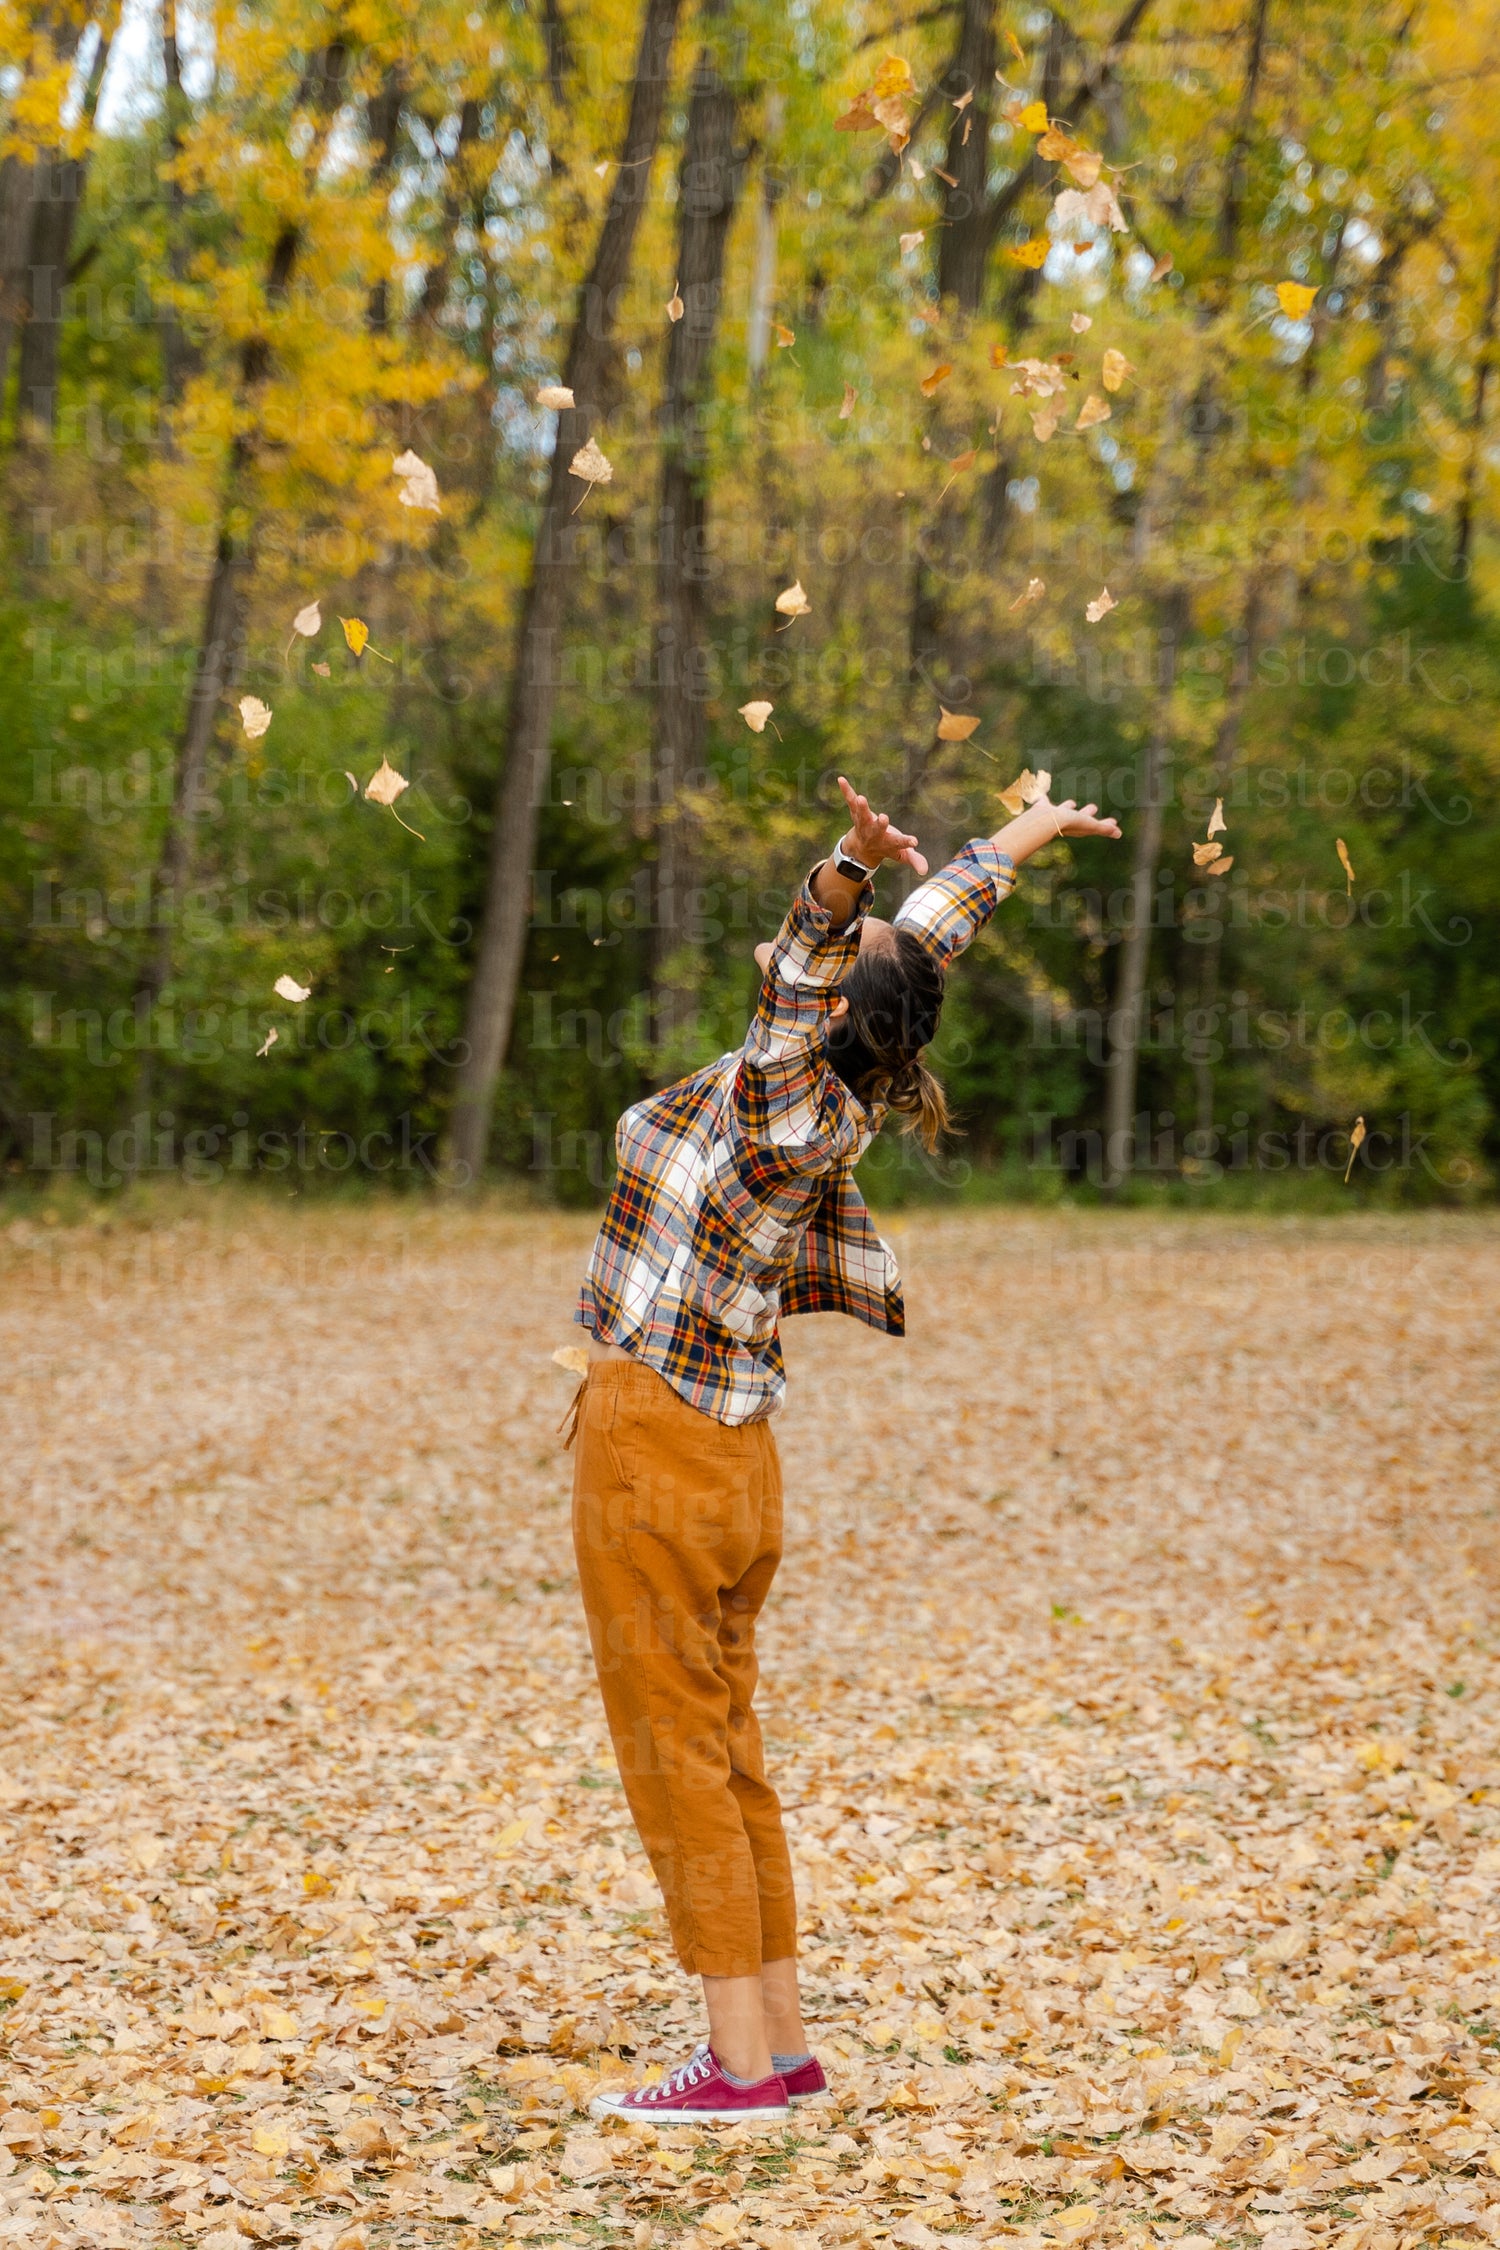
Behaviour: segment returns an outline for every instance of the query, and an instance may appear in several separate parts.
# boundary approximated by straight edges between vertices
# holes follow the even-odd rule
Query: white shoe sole
[[[605,2120],[613,2118],[659,2130],[681,2126],[730,2127],[740,2125],[775,2125],[788,2123],[791,2116],[791,2105],[750,2109],[703,2110],[691,2112],[665,2111],[658,2113],[628,2107],[604,2095],[591,2100],[588,2113],[596,2119]]]

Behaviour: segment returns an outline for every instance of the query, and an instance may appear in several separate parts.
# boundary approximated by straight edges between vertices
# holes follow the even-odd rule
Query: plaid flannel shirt
[[[808,878],[782,924],[743,1048],[626,1110],[616,1130],[618,1172],[582,1287],[575,1318],[602,1342],[618,1344],[661,1374],[691,1406],[729,1425],[755,1421],[780,1409],[786,1386],[778,1323],[780,1314],[841,1310],[888,1334],[904,1333],[904,1310],[896,1256],[876,1232],[851,1173],[884,1119],[883,1107],[866,1108],[827,1066],[826,1028],[842,982],[853,964],[874,888],[866,883],[852,920],[839,931],[815,898]],[[1012,862],[987,839],[977,839],[911,894],[895,916],[945,967],[967,947],[1014,885]]]

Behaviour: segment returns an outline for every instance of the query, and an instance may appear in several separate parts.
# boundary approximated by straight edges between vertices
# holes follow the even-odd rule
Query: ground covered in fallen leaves
[[[814,2243],[1265,2244],[1269,2250],[1500,2241],[1500,1690],[1496,1674],[1500,1229],[1489,1219],[1251,1222],[988,1212],[900,1224],[912,1335],[901,1345],[830,1318],[789,1324],[788,1555],[765,1627],[763,1711],[801,1871],[806,1984],[835,2099],[782,2134],[645,2137],[586,2118],[594,2086],[680,2059],[699,2032],[609,1760],[575,1599],[559,1424],[572,1388],[548,1357],[563,1342],[588,1223],[497,1209],[301,1213],[248,1203],[131,1224],[0,1228],[4,1637],[0,1755],[0,2243],[378,2246],[520,2240],[809,2249]]]

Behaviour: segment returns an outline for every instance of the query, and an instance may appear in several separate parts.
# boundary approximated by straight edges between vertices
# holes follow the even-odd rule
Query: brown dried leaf
[[[1356,1119],[1350,1133],[1350,1154],[1344,1177],[1345,1185],[1349,1182],[1354,1162],[1367,1137],[1367,1132],[1364,1119],[1361,1114]]]
[[[1111,595],[1107,587],[1104,587],[1099,595],[1086,605],[1085,615],[1088,622],[1096,623],[1117,606],[1116,600]]]

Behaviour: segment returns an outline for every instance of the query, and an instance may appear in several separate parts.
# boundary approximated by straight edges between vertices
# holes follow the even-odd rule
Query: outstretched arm
[[[1014,886],[1016,868],[1048,842],[1061,835],[1097,835],[1118,838],[1120,831],[1115,819],[1100,819],[1093,804],[1080,808],[1070,799],[1054,807],[1048,799],[1040,799],[988,838],[974,838],[938,873],[911,893],[894,918],[896,925],[914,935],[945,968],[969,946]]]

